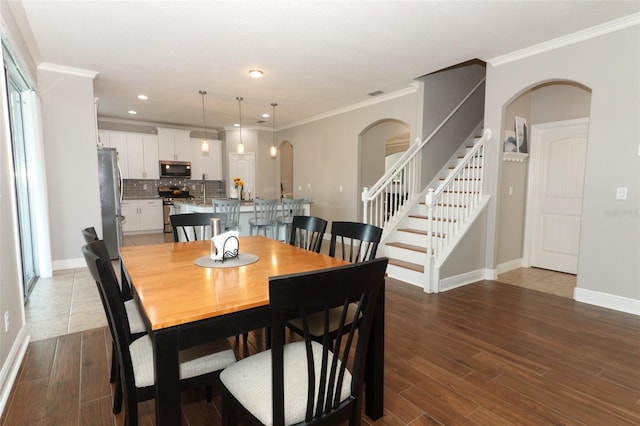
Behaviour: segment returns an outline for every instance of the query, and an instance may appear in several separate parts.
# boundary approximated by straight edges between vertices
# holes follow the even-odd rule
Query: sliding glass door
[[[31,172],[30,167],[31,163],[29,142],[25,139],[25,128],[34,124],[27,122],[25,111],[27,107],[27,99],[22,95],[30,90],[27,83],[12,60],[7,50],[3,48],[3,55],[6,79],[7,94],[14,168],[15,187],[17,203],[18,228],[22,262],[22,270],[25,301],[38,277],[37,255],[35,251],[37,247],[33,225],[32,208],[30,198],[30,180]]]

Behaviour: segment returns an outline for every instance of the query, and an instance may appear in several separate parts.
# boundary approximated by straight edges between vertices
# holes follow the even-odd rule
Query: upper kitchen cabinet
[[[100,130],[99,133],[100,140],[105,147],[117,148],[119,164],[123,179],[159,179],[158,136],[156,135],[125,132]]]
[[[197,180],[202,179],[204,174],[205,180],[222,180],[222,141],[208,139],[209,147],[209,152],[202,152],[202,139],[191,138],[190,142],[192,150],[191,153],[192,179]]]
[[[176,160],[181,161],[192,161],[191,157],[192,153],[190,135],[190,131],[177,129],[163,128],[158,127],[159,160],[165,160],[172,161]]]

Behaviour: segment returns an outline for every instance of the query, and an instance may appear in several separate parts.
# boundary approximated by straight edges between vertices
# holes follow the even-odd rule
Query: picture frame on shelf
[[[504,133],[503,152],[517,152],[516,135],[515,131],[505,130]]]
[[[515,119],[515,126],[516,148],[515,152],[522,153],[528,153],[527,136],[527,124],[525,118],[516,116]]]

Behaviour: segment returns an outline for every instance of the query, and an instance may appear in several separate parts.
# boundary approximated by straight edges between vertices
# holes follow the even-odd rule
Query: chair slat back
[[[375,258],[383,230],[377,226],[356,222],[332,222],[329,256],[336,257],[352,262],[360,262],[369,260]]]
[[[281,217],[283,223],[291,223],[294,216],[300,216],[304,215],[304,198],[293,199],[283,198],[281,204],[282,208],[282,212]]]
[[[255,199],[254,202],[254,225],[268,225],[275,224],[275,221],[277,213],[278,204],[276,199],[271,200]]]
[[[272,312],[272,349],[273,425],[284,425],[284,381],[285,369],[294,367],[284,365],[285,322],[297,316],[302,319],[307,360],[307,393],[306,422],[321,418],[334,425],[348,418],[360,407],[356,400],[362,395],[361,389],[363,381],[366,349],[372,325],[374,309],[383,284],[388,258],[381,258],[366,262],[318,271],[269,278],[270,307]],[[350,304],[356,306],[356,319],[345,334],[340,331],[334,342],[330,335],[329,318],[332,308],[342,308],[340,329],[344,328]],[[308,317],[320,312],[324,317],[324,335],[321,351],[309,333]],[[317,375],[309,373],[320,369],[319,380],[312,380]],[[349,379],[352,386],[345,388]],[[346,368],[352,364],[350,373]]]
[[[87,227],[89,228],[82,229],[81,232],[83,237],[85,241],[85,243],[89,243],[93,241],[95,241],[99,239],[96,231],[94,227]]]
[[[241,202],[240,200],[232,200],[212,199],[212,205],[215,213],[222,213],[226,214],[226,224],[225,229],[230,229],[237,228],[239,223],[239,218]]]
[[[169,216],[173,231],[174,242],[204,239],[210,237],[210,231],[207,230],[210,226],[210,218],[220,218],[221,224],[221,229],[225,229],[226,221],[226,213],[188,213]]]
[[[312,251],[320,253],[323,239],[327,224],[327,221],[321,218],[310,216],[301,216],[297,215],[292,218],[291,232],[289,238],[289,244]]]
[[[110,262],[104,262],[96,253],[98,244],[103,242],[98,240],[83,247],[82,251],[91,274],[95,280],[104,301],[106,316],[122,371],[121,377],[124,382],[122,388],[125,400],[135,401],[135,378],[129,345],[131,345],[129,323],[124,305],[120,297],[114,271]]]

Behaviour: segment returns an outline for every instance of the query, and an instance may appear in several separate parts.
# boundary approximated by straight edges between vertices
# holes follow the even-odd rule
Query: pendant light
[[[272,145],[270,149],[270,154],[271,158],[276,158],[277,154],[277,149],[275,143],[275,120],[276,116],[275,109],[278,104],[276,103],[271,103],[271,105],[273,109],[273,115],[272,113],[273,118],[273,122],[272,141]]]
[[[239,154],[243,154],[245,152],[245,148],[242,139],[242,123],[241,102],[243,101],[243,97],[236,97],[237,102],[238,100],[239,110],[239,142],[237,146],[237,151]]]
[[[199,93],[202,97],[202,103],[203,125],[204,132],[203,137],[203,141],[201,146],[201,150],[204,154],[209,152],[209,145],[207,140],[206,131],[205,109],[205,105],[204,96],[208,93],[204,90],[200,90]]]

